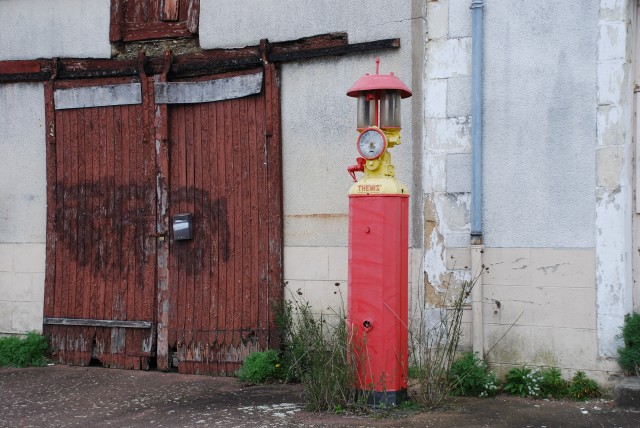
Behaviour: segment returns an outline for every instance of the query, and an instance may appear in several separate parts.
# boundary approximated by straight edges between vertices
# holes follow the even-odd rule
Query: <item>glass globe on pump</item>
[[[376,74],[372,75],[367,73],[362,77],[347,91],[347,95],[357,98],[357,129],[360,134],[357,140],[357,147],[360,157],[356,159],[357,164],[347,168],[354,181],[364,186],[371,185],[374,189],[379,187],[389,192],[395,192],[406,193],[406,187],[396,180],[385,182],[380,182],[379,178],[395,178],[395,172],[388,149],[400,144],[401,114],[400,100],[412,96],[411,92],[407,87],[394,73],[384,74],[379,74],[380,59],[376,58]],[[359,182],[354,174],[358,171],[365,172],[365,177]],[[357,191],[358,187],[354,185],[353,190]]]

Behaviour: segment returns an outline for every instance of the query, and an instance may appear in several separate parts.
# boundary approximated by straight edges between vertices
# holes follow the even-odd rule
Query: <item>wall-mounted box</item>
[[[193,213],[184,213],[182,214],[177,214],[173,216],[173,237],[174,241],[183,240],[188,240],[193,238]]]

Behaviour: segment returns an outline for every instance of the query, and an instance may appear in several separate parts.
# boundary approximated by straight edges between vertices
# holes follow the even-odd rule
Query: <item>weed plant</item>
[[[504,387],[504,391],[510,394],[523,397],[540,398],[552,398],[559,399],[567,397],[577,400],[585,400],[591,398],[596,398],[601,396],[601,391],[597,383],[581,371],[576,372],[571,381],[567,381],[562,378],[561,371],[557,368],[546,368],[541,370],[525,367],[514,367],[507,373]]]
[[[9,336],[0,338],[0,367],[6,367],[11,366],[16,367],[39,366],[45,366],[47,363],[46,355],[48,351],[48,345],[45,337],[36,332],[30,332],[23,338],[15,336]]]
[[[278,353],[273,350],[268,350],[263,352],[253,352],[248,356],[236,374],[240,380],[254,384],[258,384],[278,380],[284,379],[285,375],[285,371],[282,366],[279,360]]]
[[[513,367],[507,374],[505,379],[504,390],[510,394],[525,397],[531,397],[536,398],[541,395],[541,391],[540,384],[542,380],[542,377],[538,370],[526,367]]]
[[[465,352],[452,364],[450,374],[451,382],[452,386],[451,395],[458,396],[470,396],[489,397],[497,394],[499,385],[496,377],[494,373],[489,371],[488,367],[485,361],[472,352]]]
[[[640,375],[640,313],[634,312],[635,313],[625,315],[621,336],[624,342],[624,347],[618,348],[619,357],[618,362],[620,366],[627,375]]]
[[[558,399],[567,397],[569,393],[568,391],[569,383],[563,379],[561,371],[557,368],[552,367],[540,370],[540,398],[553,398]]]
[[[416,308],[420,315],[418,327],[414,325],[409,328],[411,362],[414,367],[411,372],[414,378],[410,388],[410,395],[416,403],[427,410],[439,407],[456,387],[456,380],[450,375],[461,335],[462,317],[466,301],[474,285],[486,268],[484,266],[482,272],[470,281],[462,281],[450,300],[446,295],[443,300],[449,303],[439,311],[438,319],[427,321],[424,315],[424,307],[420,305]],[[417,296],[417,302],[424,302],[424,296]],[[446,287],[448,291],[454,287]]]
[[[334,411],[352,408],[358,404],[358,397],[354,386],[355,372],[352,360],[355,354],[351,348],[351,336],[348,331],[344,306],[328,314],[314,315],[308,302],[302,300],[302,293],[298,291],[297,297],[284,303],[277,313],[276,319],[281,332],[282,358],[287,370],[286,376],[287,380],[298,380],[304,385],[307,408],[312,411]]]
[[[601,391],[597,383],[591,379],[582,371],[576,371],[568,388],[568,393],[571,398],[582,401],[591,398],[597,398],[601,396]]]

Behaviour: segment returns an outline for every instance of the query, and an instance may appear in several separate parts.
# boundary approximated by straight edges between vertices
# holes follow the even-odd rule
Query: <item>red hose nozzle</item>
[[[354,182],[358,182],[357,181],[355,174],[356,171],[363,172],[365,167],[366,161],[364,158],[358,157],[357,159],[356,157],[357,165],[353,165],[348,167],[347,170],[351,176]]]

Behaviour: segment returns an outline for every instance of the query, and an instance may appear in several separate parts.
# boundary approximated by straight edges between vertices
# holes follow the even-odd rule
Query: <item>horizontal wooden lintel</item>
[[[346,33],[330,33],[290,41],[271,43],[264,43],[265,49],[261,50],[259,46],[252,46],[236,49],[216,49],[174,56],[168,75],[173,79],[196,76],[201,76],[245,70],[262,66],[264,58],[269,62],[278,63],[323,57],[356,54],[379,50],[396,49],[400,47],[400,39],[387,39],[361,43],[349,44]],[[134,76],[142,73],[153,75],[163,73],[164,61],[163,57],[148,57],[144,63],[144,70],[139,70],[139,62],[135,59],[57,59],[56,79],[78,79]],[[0,61],[0,83],[29,82],[45,81],[51,78],[54,68],[54,59],[42,59],[25,61]]]
[[[286,62],[314,58],[329,56],[336,56],[363,53],[373,51],[389,49],[396,49],[400,47],[400,39],[386,39],[376,41],[325,47],[305,49],[296,50],[278,53],[271,53],[268,59],[272,62]]]
[[[102,327],[125,328],[145,329],[149,329],[153,326],[151,321],[141,321],[119,320],[109,320],[87,319],[65,318],[44,317],[43,323],[46,325],[80,326],[87,327]]]

